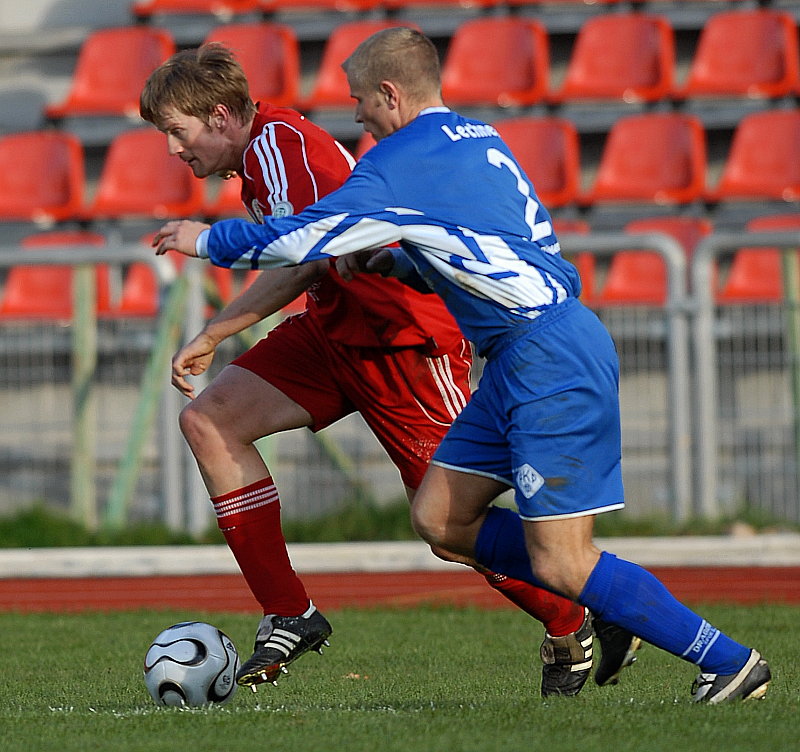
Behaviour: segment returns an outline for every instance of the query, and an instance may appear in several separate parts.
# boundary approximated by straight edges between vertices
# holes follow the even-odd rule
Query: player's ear
[[[398,92],[398,87],[393,82],[386,80],[381,82],[379,88],[380,94],[389,109],[395,109],[398,105],[399,101]]]
[[[220,130],[224,129],[230,120],[231,114],[227,106],[223,104],[219,103],[213,106],[209,120],[209,125],[213,128]]]

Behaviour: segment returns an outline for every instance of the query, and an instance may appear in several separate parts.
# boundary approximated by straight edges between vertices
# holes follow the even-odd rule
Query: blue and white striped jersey
[[[429,287],[442,297],[466,337],[475,343],[480,353],[489,353],[495,341],[537,317],[543,311],[581,293],[577,270],[561,256],[548,211],[539,203],[532,184],[492,126],[463,117],[444,108],[432,108],[367,152],[342,187],[296,215],[282,218],[266,217],[262,226],[235,219],[216,223],[206,239],[206,253],[215,264],[228,267],[263,268],[296,264],[398,242]]]

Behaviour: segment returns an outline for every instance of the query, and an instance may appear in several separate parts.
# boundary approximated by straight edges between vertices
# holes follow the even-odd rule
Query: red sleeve
[[[349,174],[350,167],[344,154],[331,137],[322,138],[311,128],[301,128],[305,123],[292,123],[278,120],[266,123],[245,150],[242,197],[246,207],[258,222],[263,215],[284,216],[297,213],[341,185]],[[257,209],[253,203],[254,199],[258,204]]]

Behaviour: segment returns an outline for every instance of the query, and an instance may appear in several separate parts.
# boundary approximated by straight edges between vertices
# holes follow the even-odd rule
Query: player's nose
[[[167,147],[169,155],[172,156],[178,155],[182,153],[183,149],[180,143],[177,139],[173,137],[168,135],[167,138]]]

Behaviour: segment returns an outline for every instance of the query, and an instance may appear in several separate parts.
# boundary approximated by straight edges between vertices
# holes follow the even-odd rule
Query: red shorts
[[[277,388],[310,413],[313,419],[312,431],[317,431],[356,411],[360,413],[399,470],[404,483],[415,490],[419,486],[430,459],[453,420],[469,399],[470,348],[466,340],[448,353],[433,358],[416,348],[367,348],[347,346],[329,340],[311,316],[300,314],[288,318],[232,363],[254,373]]]

